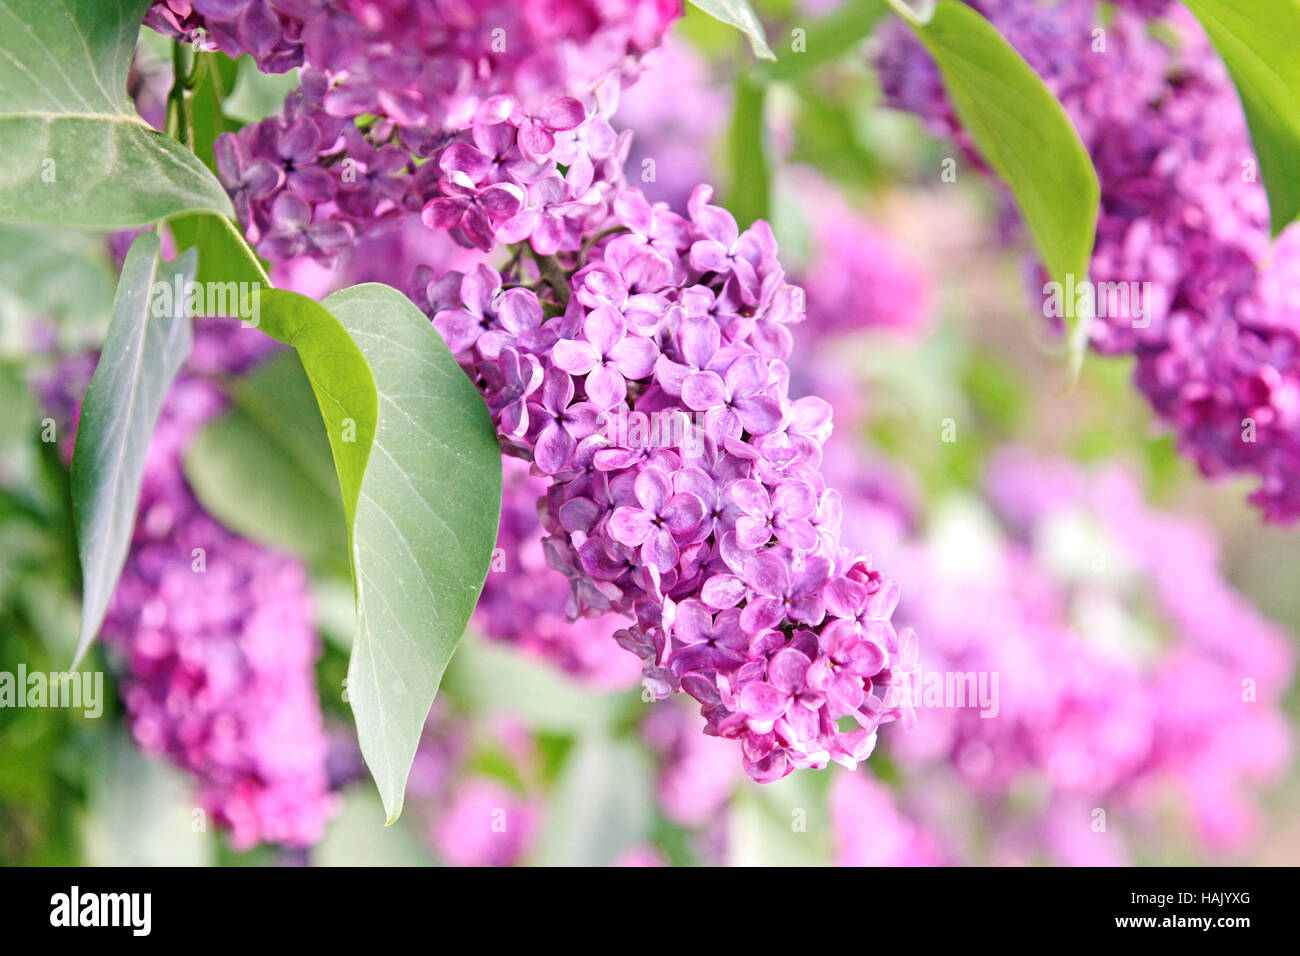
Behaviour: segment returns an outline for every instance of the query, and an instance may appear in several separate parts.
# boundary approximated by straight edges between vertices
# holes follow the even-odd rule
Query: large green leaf
[[[500,453],[484,402],[424,315],[408,299],[387,286],[368,284],[344,290],[319,303],[287,291],[267,290],[260,295],[261,330],[295,347],[316,395],[334,456],[347,518],[357,607],[357,627],[349,672],[349,696],[364,757],[379,788],[390,823],[401,811],[405,781],[432,701],[483,586],[496,536],[501,490]]]
[[[740,29],[747,37],[754,53],[760,59],[773,60],[777,59],[766,40],[762,24],[748,0],[690,0],[692,5],[720,21]]]
[[[1248,121],[1263,180],[1269,196],[1272,229],[1274,236],[1300,215],[1300,55],[1300,0],[1186,0],[1187,5],[1201,22],[1233,78]]]
[[[130,228],[188,211],[233,212],[219,181],[188,148],[149,127],[136,113],[126,92],[126,79],[139,27],[150,0],[0,0],[0,139],[5,155],[0,167],[0,219],[102,229]]]
[[[202,429],[189,443],[184,462],[187,479],[204,508],[228,527],[253,540],[295,552],[310,561],[314,567],[348,573],[347,529],[329,444],[314,395],[296,353],[287,352],[263,363],[251,374],[236,381],[230,389],[232,405],[228,412]]]
[[[955,112],[986,161],[1010,187],[1033,236],[1042,261],[1051,278],[1063,284],[1072,275],[1076,284],[1086,279],[1094,241],[1100,194],[1099,182],[1088,155],[1067,114],[1034,71],[985,18],[958,0],[940,0],[927,20],[897,0],[889,2],[909,22],[938,65]],[[1087,317],[1078,317],[1070,338],[1072,366],[1077,370],[1086,346]]]
[[[113,315],[99,360],[82,405],[71,471],[71,485],[83,579],[83,610],[75,668],[99,629],[124,562],[133,532],[146,453],[168,389],[189,352],[193,333],[182,302],[173,303],[168,315],[155,315],[154,285],[163,267],[159,257],[160,243],[157,233],[147,232],[136,238],[126,256],[113,307]],[[182,285],[194,275],[195,254],[189,253],[166,265],[168,285],[179,275]]]

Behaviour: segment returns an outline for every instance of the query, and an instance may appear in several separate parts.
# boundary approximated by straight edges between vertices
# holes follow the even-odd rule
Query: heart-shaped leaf
[[[0,164],[0,219],[100,229],[119,229],[143,225],[177,214],[194,211],[234,212],[218,180],[188,148],[148,126],[136,113],[126,91],[126,80],[140,24],[150,0],[5,0],[0,3],[0,140],[4,145],[4,162]]]

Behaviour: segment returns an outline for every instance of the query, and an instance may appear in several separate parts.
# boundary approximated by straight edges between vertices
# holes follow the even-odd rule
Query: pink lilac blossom
[[[480,724],[450,710],[440,698],[429,715],[407,785],[408,810],[425,841],[441,863],[454,866],[510,866],[519,864],[534,844],[542,819],[543,805],[535,787],[538,759],[535,742],[526,729],[512,721],[491,719]],[[485,747],[503,754],[522,779],[524,787],[512,787],[473,768],[475,757]],[[354,739],[347,743],[359,762]]]
[[[711,189],[698,187],[689,201],[689,220],[626,189],[577,254],[534,255],[535,271],[517,253],[502,273],[485,266],[437,279],[427,292],[435,326],[487,398],[505,452],[528,461],[549,484],[541,505],[548,561],[571,580],[575,612],[588,617],[613,611],[633,620],[613,637],[644,661],[646,687],[659,698],[682,689],[700,702],[709,733],[738,741],[746,772],[761,782],[834,760],[852,767],[871,753],[879,724],[907,716],[895,688],[913,639],[896,634],[889,621],[899,591],[862,556],[838,545],[839,499],[819,475],[821,445],[830,431],[830,406],[816,398],[790,399],[788,388],[789,324],[801,319],[799,291],[785,282],[769,226],[761,221],[742,233],[728,212],[710,204]],[[618,427],[634,415],[662,426],[663,441],[636,440]]]
[[[989,469],[988,498],[1007,530],[1002,534],[988,513],[973,505],[940,510],[926,538],[905,545],[890,559],[916,583],[897,613],[925,636],[912,703],[925,713],[912,733],[891,738],[891,750],[919,791],[953,786],[997,832],[996,843],[1020,863],[1049,857],[1061,862],[1118,863],[1131,856],[1121,833],[1136,841],[1162,796],[1170,795],[1184,809],[1198,845],[1213,854],[1244,849],[1257,831],[1256,791],[1277,777],[1290,760],[1291,748],[1281,703],[1295,665],[1285,637],[1222,579],[1213,535],[1193,521],[1147,508],[1131,478],[1115,468],[1092,474],[1062,461],[1040,461],[1013,449],[996,455]],[[939,830],[951,811],[928,814],[924,797],[910,788],[904,804]],[[1093,831],[1092,809],[1101,806],[1110,814],[1107,834]],[[959,858],[980,852],[949,833]],[[1024,802],[1026,793],[1042,797],[1037,812]]]
[[[836,850],[835,865],[844,867],[915,866],[939,866],[946,862],[935,838],[898,809],[889,790],[865,773],[837,774],[832,786],[829,807]]]
[[[886,329],[909,336],[924,335],[932,318],[933,282],[897,240],[876,228],[865,215],[850,206],[836,189],[807,172],[797,176],[793,182],[810,231],[808,261],[798,277],[807,294],[807,332],[820,337],[848,334],[863,329]]]
[[[1064,105],[1090,153],[1101,182],[1101,213],[1089,277],[1095,282],[1150,282],[1147,314],[1135,323],[1133,315],[1102,316],[1092,326],[1092,346],[1104,354],[1132,353],[1138,360],[1134,379],[1160,416],[1178,432],[1181,447],[1208,477],[1251,472],[1261,479],[1251,498],[1269,520],[1288,522],[1300,515],[1300,328],[1291,289],[1300,270],[1300,230],[1291,227],[1270,249],[1268,205],[1238,97],[1224,67],[1193,18],[1175,4],[1132,2],[1105,21],[1095,0],[1066,0],[1048,5],[1029,0],[972,0],[1036,69]],[[889,100],[928,119],[938,132],[954,132],[967,148],[931,63],[905,30],[889,34],[877,61]],[[1169,29],[1158,33],[1144,17],[1160,14]],[[1105,22],[1103,50],[1093,32]]]
[[[200,804],[230,835],[232,847],[243,850],[264,842],[304,847],[318,840],[334,807],[325,770],[326,744],[313,666],[319,653],[306,570],[298,561],[233,534],[203,510],[183,477],[182,456],[193,433],[224,409],[224,394],[208,376],[240,372],[266,353],[268,339],[231,321],[202,320],[190,362],[170,392],[148,450],[133,543],[102,629],[103,640],[122,664],[120,688],[134,738],[146,753],[167,757],[197,778]],[[63,409],[74,412],[81,395],[64,392]],[[65,374],[64,390],[74,376]]]

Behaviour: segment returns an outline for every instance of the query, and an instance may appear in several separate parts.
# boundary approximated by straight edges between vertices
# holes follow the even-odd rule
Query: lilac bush
[[[571,581],[567,617],[623,616],[614,638],[643,660],[647,687],[657,697],[682,689],[700,701],[711,733],[739,740],[747,772],[760,781],[834,760],[853,766],[871,752],[879,724],[905,715],[890,687],[900,643],[888,621],[899,589],[871,567],[869,557],[839,547],[837,495],[819,477],[820,444],[830,430],[830,407],[814,397],[791,401],[787,385],[790,325],[803,317],[802,292],[785,281],[769,226],[760,222],[743,231],[702,186],[689,197],[689,219],[648,200],[623,182],[630,133],[615,134],[608,120],[621,86],[679,11],[676,3],[634,3],[600,7],[525,5],[504,21],[498,8],[463,23],[421,6],[420,34],[429,49],[391,58],[415,8],[400,3],[374,5],[364,18],[351,5],[298,31],[285,15],[275,42],[259,34],[257,50],[300,42],[303,78],[282,115],[221,139],[217,157],[249,238],[274,262],[306,255],[328,262],[357,236],[375,235],[417,209],[425,226],[483,253],[510,246],[510,262],[458,271],[416,270],[407,287],[484,393],[506,453],[527,460],[547,484],[542,513],[547,561]],[[655,443],[614,432],[632,415],[679,432]],[[485,27],[505,21],[507,57],[484,51]],[[234,31],[212,29],[219,42],[249,42],[248,8],[241,8]],[[503,633],[490,588],[480,618]],[[173,31],[191,31],[199,20],[170,18]],[[547,32],[530,33],[534,16],[548,18]]]

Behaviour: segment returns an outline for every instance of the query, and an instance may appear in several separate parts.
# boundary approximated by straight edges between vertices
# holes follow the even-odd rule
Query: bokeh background
[[[737,33],[691,9],[615,112],[615,126],[635,131],[629,171],[654,169],[645,194],[681,209],[696,182],[713,182],[738,219],[770,218],[788,271],[807,288],[809,320],[796,329],[795,390],[831,400],[837,425],[823,467],[843,495],[845,534],[903,587],[896,623],[917,628],[921,673],[998,675],[997,717],[918,699],[918,727],[886,726],[874,756],[854,773],[837,766],[761,786],[746,781],[733,748],[701,735],[701,717],[681,700],[646,702],[636,661],[598,624],[563,619],[564,581],[544,566],[526,471],[508,460],[500,565],[446,677],[413,769],[404,816],[389,828],[358,754],[345,695],[352,594],[325,509],[250,451],[231,415],[269,399],[269,413],[304,438],[308,472],[321,462],[298,371],[246,329],[207,329],[154,442],[141,519],[172,523],[208,547],[214,573],[186,578],[142,574],[124,584],[171,624],[181,662],[141,710],[159,724],[226,698],[255,734],[196,719],[179,752],[158,742],[149,719],[124,720],[126,695],[143,694],[139,662],[107,640],[87,666],[106,672],[107,706],[98,720],[58,709],[0,709],[0,861],[9,864],[953,864],[1294,863],[1300,860],[1300,779],[1294,762],[1300,537],[1249,505],[1250,479],[1207,481],[1135,387],[1133,357],[1089,355],[1077,384],[1069,381],[1061,338],[1041,313],[1033,254],[1003,190],[936,124],[886,103],[878,67],[899,41],[886,30],[830,62],[758,85],[749,52]],[[59,670],[70,660],[80,615],[66,467],[75,409],[108,318],[122,240],[0,227],[0,669]],[[437,245],[415,220],[326,265],[308,259],[277,266],[276,282],[314,294],[363,279],[394,281],[413,261],[463,269],[473,257]],[[277,110],[292,81],[241,66],[226,114],[251,123]],[[170,86],[166,40],[142,32],[132,90],[146,117]],[[834,9],[833,5],[757,3],[780,57],[796,27]],[[269,495],[289,529],[243,520],[249,494]],[[45,419],[57,421],[59,442],[41,441]],[[301,541],[296,553],[257,540]]]

